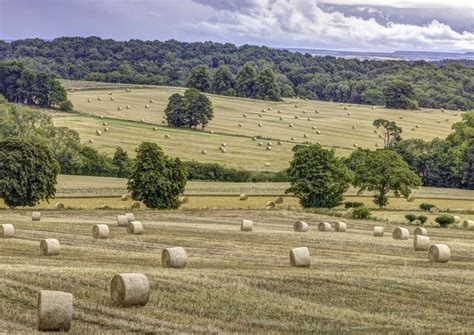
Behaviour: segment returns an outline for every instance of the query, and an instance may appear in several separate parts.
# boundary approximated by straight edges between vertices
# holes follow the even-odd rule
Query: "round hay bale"
[[[130,234],[138,235],[143,234],[144,230],[144,228],[142,222],[138,221],[132,221],[127,224],[127,232]]]
[[[282,204],[284,200],[283,197],[278,197],[275,199],[275,203],[278,204]]]
[[[460,216],[453,216],[455,221],[453,222],[456,223],[460,223],[461,221],[461,220]]]
[[[321,134],[321,131],[317,130],[316,133],[316,134],[320,135],[318,134]]]
[[[262,142],[258,142],[258,146],[263,146],[263,143]]]
[[[318,231],[327,232],[327,231],[331,231],[332,229],[331,225],[329,224],[331,223],[325,222],[320,222],[318,225]]]
[[[246,232],[248,231],[252,231],[253,227],[253,222],[254,221],[248,220],[243,219],[241,223],[241,231],[245,231]]]
[[[201,153],[201,154],[206,155],[207,153],[207,151],[206,150],[202,150]]]
[[[295,119],[299,119],[299,116],[297,115],[294,116]]]
[[[110,91],[107,93],[110,95],[112,95],[112,92]]]
[[[296,108],[298,108],[298,105],[296,104],[293,106]]]
[[[123,194],[121,197],[121,201],[126,201],[130,199],[130,195],[128,194]]]
[[[119,106],[118,108],[117,106],[117,110],[121,111],[122,109],[123,108]]]
[[[166,124],[166,121],[164,120],[162,120],[162,124]]]
[[[70,293],[58,291],[42,290],[38,293],[37,302],[37,329],[40,331],[46,331],[50,332],[55,331],[62,331],[66,332],[70,331],[73,312],[73,295]]]
[[[350,116],[351,116],[351,112],[348,112],[347,115]]]
[[[97,136],[101,136],[102,134],[100,130],[96,130],[96,134]]]
[[[126,109],[130,109],[131,107],[128,105],[126,105]]]
[[[277,110],[277,113],[280,114],[281,114],[281,110]]]
[[[88,101],[89,103],[93,100],[89,98]]]
[[[126,227],[128,224],[129,223],[127,215],[118,215],[117,218],[117,226],[122,227]]]
[[[296,221],[294,224],[294,231],[297,232],[304,232],[308,231],[309,227],[309,226],[306,222],[302,221]]]
[[[268,146],[266,148],[267,151],[271,151],[272,149],[272,147]]]
[[[110,100],[113,101],[116,99],[112,96],[111,98],[110,96]]]
[[[269,112],[271,109],[272,111],[272,107],[268,107]]]
[[[414,235],[416,236],[417,235],[428,236],[428,233],[426,228],[422,227],[416,227],[414,231]]]
[[[384,137],[380,134],[379,133],[378,138],[382,139]]]
[[[267,111],[263,108],[262,107],[261,112],[265,112]]]
[[[428,236],[420,235],[414,235],[413,245],[414,251],[427,251],[430,245],[430,240]]]
[[[210,133],[213,134],[216,132],[213,130],[211,130]]]
[[[371,109],[374,110],[377,108],[374,106],[372,106]]]
[[[158,130],[158,127],[154,126],[156,127],[153,127],[153,130],[156,131]]]
[[[428,255],[430,262],[436,262],[445,263],[449,261],[450,259],[450,255],[451,255],[449,246],[445,244],[432,244],[431,246],[430,244],[428,251]]]
[[[347,228],[347,226],[345,222],[340,222],[340,221],[335,223],[335,231],[338,232],[345,232]]]
[[[131,92],[131,89],[130,88],[126,88],[126,92]]]
[[[246,118],[247,116],[246,112],[245,114],[244,112],[243,117]]]
[[[149,103],[153,103],[154,102],[153,99],[149,99]]]
[[[246,194],[240,194],[239,199],[242,201],[246,201],[248,199],[248,195]]]
[[[261,114],[257,115],[261,118],[264,116]]]
[[[311,258],[308,247],[297,247],[299,248],[295,248],[291,249],[290,254],[290,265],[293,267],[310,267],[311,263]]]
[[[293,124],[290,123],[289,126],[291,129],[293,126]]]
[[[414,202],[416,200],[414,196],[410,196],[407,198],[407,202]]]
[[[308,138],[308,134],[305,133],[303,136],[304,138]]]
[[[147,105],[146,103],[145,108],[148,109],[149,107],[148,103]]]
[[[238,127],[242,128],[244,126],[242,125],[244,124],[240,123],[239,122]]]
[[[11,224],[4,224],[0,225],[0,238],[13,238],[14,236],[15,230],[13,225]]]
[[[113,304],[125,307],[130,306],[145,306],[149,300],[150,288],[148,278],[144,274],[138,273],[122,273],[114,276],[111,282],[111,299]]]
[[[373,236],[376,237],[383,237],[384,235],[384,227],[379,226],[375,226],[373,232]]]
[[[377,143],[376,142],[375,147],[380,147],[380,145],[381,144]]]
[[[356,126],[354,125],[353,124],[352,129],[356,129]]]
[[[91,138],[90,140],[89,138],[88,143],[93,144],[94,142]]]
[[[170,138],[170,135],[166,134],[165,135],[164,137],[166,138]]]
[[[186,267],[187,261],[187,255],[185,249],[182,247],[173,247],[169,248],[165,248],[162,253],[162,266],[165,268],[176,268],[181,269]]]
[[[58,240],[56,239],[44,239],[40,241],[40,247],[39,245],[40,253],[43,256],[50,256],[59,255],[60,251],[60,244]]]
[[[102,124],[104,127],[108,126],[108,123],[107,122],[103,122]]]
[[[295,137],[291,137],[291,140],[294,141],[295,139]]]
[[[102,101],[102,98],[100,97],[98,97],[98,101]]]
[[[41,213],[36,211],[35,211],[33,212],[32,213],[32,221],[40,221],[41,219]]]
[[[108,132],[109,130],[109,128],[105,127],[104,130],[104,132]]]
[[[222,147],[219,147],[219,151],[220,149],[221,153],[225,153],[226,152],[226,148]]]
[[[110,233],[109,228],[107,224],[98,224],[93,226],[92,233],[93,238],[98,239],[104,239],[108,238]]]
[[[280,141],[277,141],[277,145],[282,145],[282,141],[278,140]]]
[[[317,108],[315,111],[316,114],[319,114],[319,110]]]
[[[259,127],[263,127],[263,124],[259,123],[258,126]]]
[[[312,130],[316,130],[316,126],[312,126]]]
[[[359,145],[355,143],[354,142],[353,147],[357,148],[358,146]]]
[[[439,119],[435,122],[440,123],[441,121]]]
[[[463,223],[463,228],[466,229],[474,229],[474,220],[465,220]]]
[[[407,240],[409,236],[409,232],[408,229],[401,227],[396,227],[392,233],[392,238],[396,240]]]
[[[59,202],[55,204],[54,209],[57,210],[64,210],[65,208],[65,207],[64,203],[60,202]]]
[[[420,128],[420,125],[416,125],[416,128]]]
[[[266,204],[267,208],[268,207],[274,208],[276,205],[274,201],[268,201]]]
[[[281,117],[280,115],[279,120],[282,121],[283,119],[282,115]]]
[[[270,165],[269,161],[268,163],[267,161],[265,164],[266,167],[269,167]]]
[[[221,143],[221,147],[226,147],[226,143]]]
[[[127,216],[128,223],[135,221],[135,218],[134,213],[129,213],[131,212],[125,214],[126,218]]]
[[[139,120],[143,123],[145,123],[145,119],[143,119]]]
[[[252,140],[255,141],[257,140],[257,137],[252,137]]]

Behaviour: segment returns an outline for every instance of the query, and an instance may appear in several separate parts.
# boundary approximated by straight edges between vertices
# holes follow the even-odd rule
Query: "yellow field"
[[[178,156],[186,160],[193,159],[208,162],[219,162],[230,166],[256,170],[280,170],[287,167],[292,154],[291,149],[295,144],[307,141],[315,143],[320,142],[323,146],[336,148],[339,155],[349,155],[356,143],[359,147],[375,148],[375,144],[384,145],[378,133],[374,133],[373,120],[377,118],[385,118],[395,120],[404,129],[403,138],[417,137],[425,139],[442,138],[449,134],[452,122],[460,120],[460,115],[455,116],[455,112],[427,111],[411,111],[389,110],[378,106],[374,111],[370,106],[356,105],[344,105],[328,102],[293,99],[286,99],[281,102],[266,102],[257,100],[210,95],[215,111],[215,116],[206,131],[170,128],[162,124],[165,108],[170,95],[177,92],[184,93],[184,88],[154,87],[156,88],[133,88],[130,93],[121,88],[77,90],[68,94],[74,105],[74,109],[81,114],[54,113],[54,123],[59,126],[66,126],[79,132],[83,141],[94,140],[93,146],[111,155],[116,146],[121,146],[133,155],[136,147],[143,141],[152,141],[158,143],[169,155]],[[227,153],[221,153],[217,148],[224,141],[227,145]],[[272,151],[266,151],[266,142],[272,142]],[[102,123],[106,121],[109,131],[105,132]],[[96,130],[102,130],[102,136],[96,136]],[[255,136],[262,136],[256,141],[251,140]],[[201,150],[206,150],[207,154],[203,155]],[[167,133],[171,138],[164,138]],[[106,119],[100,120],[102,114]],[[263,145],[257,146],[260,141]],[[278,145],[278,139],[282,144]]]
[[[50,289],[71,292],[74,296],[74,313],[70,334],[175,333],[317,333],[340,334],[431,333],[474,333],[474,320],[472,280],[474,276],[474,232],[449,229],[428,229],[432,243],[447,243],[452,251],[450,263],[429,263],[426,252],[412,250],[412,241],[398,241],[391,238],[392,224],[376,223],[385,227],[386,237],[372,238],[373,223],[349,220],[347,233],[318,232],[315,225],[322,220],[333,222],[334,218],[292,211],[237,211],[233,210],[139,211],[134,215],[145,224],[145,234],[138,236],[128,235],[124,229],[116,226],[117,211],[90,211],[44,212],[41,222],[31,222],[29,210],[4,210],[1,220],[16,225],[16,238],[0,240],[0,330],[7,333],[33,333],[36,321],[36,296],[39,290]],[[111,304],[109,289],[112,276],[125,272],[143,272],[150,280],[151,292],[149,303],[143,308],[121,308]],[[161,253],[164,247],[183,246],[188,254],[188,266],[182,270],[162,268]],[[312,257],[312,268],[293,268],[289,266],[289,250],[301,246],[308,246]],[[61,244],[61,255],[46,257],[38,254],[39,239],[58,238]],[[110,225],[111,237],[107,240],[94,240],[91,236],[92,225],[100,223]],[[304,220],[311,225],[308,233],[294,233],[292,226],[296,220]],[[254,232],[246,233],[239,232],[239,223],[242,218],[254,220]]]

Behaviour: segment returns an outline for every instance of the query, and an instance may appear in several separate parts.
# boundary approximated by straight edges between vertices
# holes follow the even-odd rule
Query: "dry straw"
[[[268,201],[266,204],[267,208],[268,207],[274,208],[276,205],[274,201]]]
[[[244,201],[248,199],[248,195],[246,194],[240,194],[239,200],[240,199],[242,201]]]
[[[427,251],[430,245],[430,240],[428,236],[420,235],[414,235],[413,245],[414,251]]]
[[[249,220],[247,220],[243,219],[241,223],[241,231],[252,231],[253,227],[253,221]]]
[[[292,249],[291,248],[290,255],[290,263],[292,267],[310,267],[311,263],[311,257],[309,251],[307,247],[300,247]]]
[[[465,220],[463,223],[463,228],[466,229],[474,229],[474,220]]]
[[[336,222],[335,225],[335,231],[338,232],[345,232],[347,228],[347,226],[345,222]]]
[[[332,229],[330,223],[326,222],[320,222],[318,225],[318,231],[326,232],[327,231],[331,231]]]
[[[65,207],[64,203],[60,202],[59,202],[55,204],[54,209],[57,210],[64,210],[65,208]]]
[[[173,247],[169,248],[165,248],[162,253],[162,266],[165,268],[185,268],[187,263],[187,255],[185,249],[182,247]]]
[[[407,240],[409,236],[409,232],[408,229],[401,227],[397,227],[392,233],[392,238],[396,240]]]
[[[436,262],[445,263],[449,261],[451,253],[450,252],[450,248],[445,244],[434,244],[430,246],[429,245],[428,254],[429,260],[432,262]]]
[[[92,233],[93,238],[98,239],[105,239],[109,237],[110,231],[108,225],[104,224],[98,224],[93,226]]]
[[[302,221],[296,221],[294,224],[294,231],[297,232],[304,232],[308,231],[309,227],[309,226],[306,222]]]
[[[41,240],[39,250],[40,248],[40,254],[44,256],[50,256],[59,255],[60,251],[60,244],[58,240],[56,239],[43,239],[45,240]]]
[[[415,236],[418,235],[428,236],[428,233],[426,228],[422,227],[417,227],[416,229],[415,227],[414,234]]]
[[[373,232],[373,236],[376,237],[383,237],[384,235],[384,227],[379,226],[375,226]]]
[[[133,221],[127,224],[127,232],[130,234],[138,235],[143,234],[144,230],[144,226],[143,226],[142,222],[138,221]]]
[[[148,278],[144,274],[138,273],[122,273],[114,276],[111,282],[111,299],[114,304],[125,307],[132,306],[142,306],[146,305],[149,299],[150,289]]]
[[[136,201],[133,201],[131,205],[131,208],[134,209],[139,209],[140,207],[140,202]]]
[[[41,290],[38,295],[37,302],[37,329],[40,331],[69,331],[71,327],[72,316],[73,312],[73,294],[59,291]]]
[[[455,220],[454,223],[460,223],[461,221],[461,220],[460,216],[453,216],[454,220]]]
[[[117,226],[122,227],[126,227],[128,224],[129,223],[127,215],[118,215],[117,218]]]
[[[121,196],[121,199],[122,201],[126,201],[130,199],[130,195],[128,194],[124,194]]]
[[[15,230],[13,225],[11,224],[4,224],[0,225],[0,238],[13,238],[14,236]]]
[[[33,213],[32,211],[32,221],[40,221],[41,219],[41,213],[39,212],[34,211]]]
[[[283,197],[278,197],[275,199],[275,203],[278,204],[282,204],[284,200]]]

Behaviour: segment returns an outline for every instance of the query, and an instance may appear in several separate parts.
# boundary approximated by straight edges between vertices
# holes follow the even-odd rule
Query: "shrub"
[[[406,213],[405,218],[411,223],[417,219],[416,215],[409,213],[411,214],[407,214]]]
[[[424,215],[420,215],[416,218],[419,222],[420,220],[421,225],[425,224],[427,221],[428,219],[429,218]]]
[[[443,227],[447,227],[446,226],[455,222],[455,218],[453,216],[449,215],[443,215],[436,217],[435,221]]]
[[[365,204],[361,202],[357,202],[348,201],[344,202],[345,209],[346,208],[352,208],[363,207],[364,205]]]
[[[73,105],[71,101],[70,100],[66,100],[66,101],[61,102],[59,106],[59,110],[67,112],[71,112],[73,109]]]
[[[368,219],[371,214],[369,210],[364,206],[360,207],[355,207],[352,213],[352,218],[357,219]]]
[[[435,204],[427,203],[421,203],[419,206],[420,209],[424,211],[428,212],[432,209],[431,208],[437,207],[436,206]]]
[[[246,182],[250,181],[251,173],[245,170],[233,168],[228,168],[219,164],[215,163],[203,163],[195,161],[189,161],[184,163],[188,171],[188,180],[209,180],[216,181],[239,182]]]

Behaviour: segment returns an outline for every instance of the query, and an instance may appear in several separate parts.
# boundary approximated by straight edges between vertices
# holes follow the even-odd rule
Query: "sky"
[[[38,38],[50,39],[63,36],[97,36],[119,40],[140,39],[147,40],[212,41],[233,43],[237,45],[247,44],[264,45],[272,47],[286,47],[362,51],[390,51],[409,50],[466,52],[474,50],[474,1],[458,0],[440,0],[436,1],[416,0],[385,1],[381,0],[162,0],[0,0],[0,39],[11,39]]]

